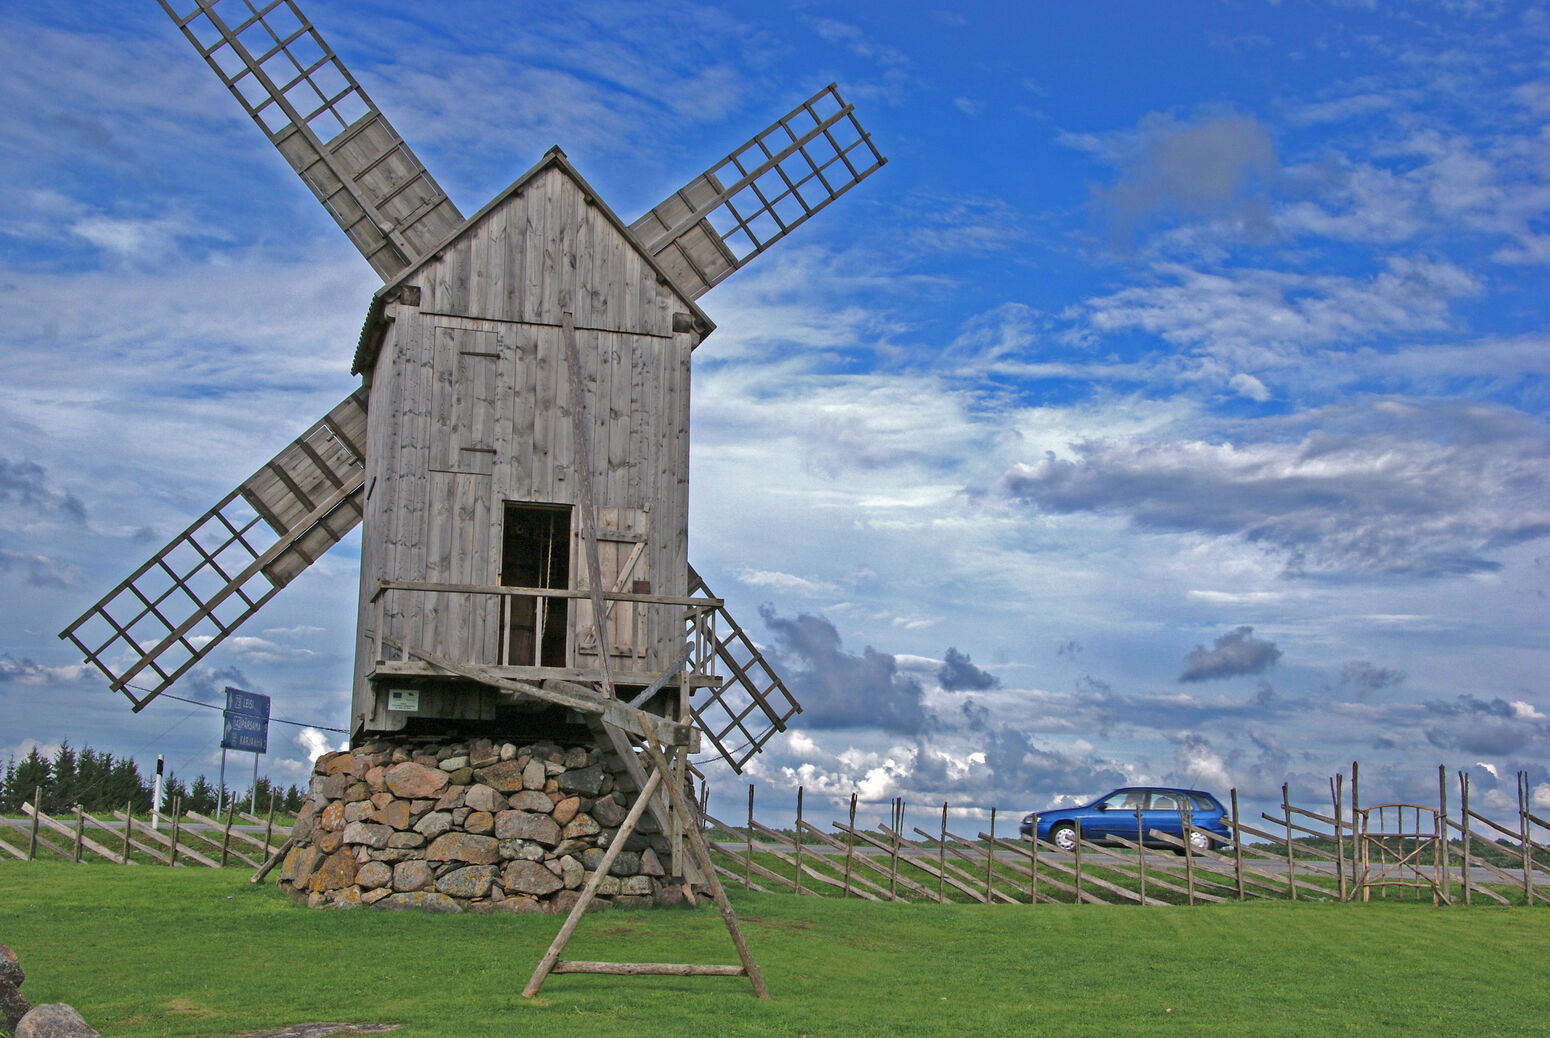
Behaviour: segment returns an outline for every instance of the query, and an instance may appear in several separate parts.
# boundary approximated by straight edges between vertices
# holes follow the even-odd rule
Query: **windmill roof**
[[[714,330],[715,324],[693,300],[684,295],[661,265],[641,247],[627,226],[571,164],[558,146],[552,146],[542,159],[460,224],[439,243],[385,284],[373,295],[358,341],[351,369],[351,374],[359,374],[367,370],[375,360],[388,322],[385,317],[386,305],[397,298],[402,287],[447,247],[538,176],[551,168],[560,170],[575,181],[593,205],[637,250],[642,258],[679,297],[685,308],[691,313],[702,340]]]

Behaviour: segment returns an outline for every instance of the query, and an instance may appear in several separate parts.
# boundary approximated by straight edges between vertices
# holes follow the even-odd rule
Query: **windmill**
[[[684,755],[702,737],[737,771],[801,709],[762,654],[687,561],[689,356],[714,326],[694,301],[885,163],[833,84],[817,92],[630,224],[615,216],[557,147],[471,217],[464,217],[292,0],[157,0],[385,283],[372,298],[350,369],[364,382],[61,632],[141,711],[359,523],[363,527],[351,743],[397,733],[490,732],[583,722],[625,767],[654,739]]]

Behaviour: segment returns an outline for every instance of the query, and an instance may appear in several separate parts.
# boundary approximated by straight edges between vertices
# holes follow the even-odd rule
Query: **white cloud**
[[[1266,402],[1271,396],[1269,389],[1257,378],[1245,373],[1237,373],[1228,382],[1229,388],[1239,395],[1260,402]]]

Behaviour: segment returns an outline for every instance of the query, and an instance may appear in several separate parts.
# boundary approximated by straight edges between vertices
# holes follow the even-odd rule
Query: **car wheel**
[[[1192,830],[1189,835],[1189,843],[1193,851],[1207,851],[1211,849],[1212,843],[1211,839],[1204,833],[1198,830]]]
[[[1062,851],[1072,851],[1075,847],[1077,841],[1075,827],[1068,823],[1055,826],[1050,833],[1049,841]]]

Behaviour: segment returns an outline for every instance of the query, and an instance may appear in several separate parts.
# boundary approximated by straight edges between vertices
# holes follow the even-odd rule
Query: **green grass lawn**
[[[556,916],[453,916],[305,909],[238,870],[89,868],[41,862],[0,862],[0,940],[20,955],[31,1002],[68,1001],[105,1035],[234,1035],[323,1020],[403,1024],[400,1035],[613,1035],[1270,1034],[1541,1034],[1550,1015],[1550,915],[1542,908],[1432,908],[1429,903],[1319,904],[1274,902],[1174,907],[883,904],[732,892],[733,901],[773,999],[760,1003],[744,979],[552,975],[536,1000],[519,992],[562,921]],[[623,961],[736,962],[735,953],[713,907],[696,910],[598,913],[585,918],[565,957]]]

